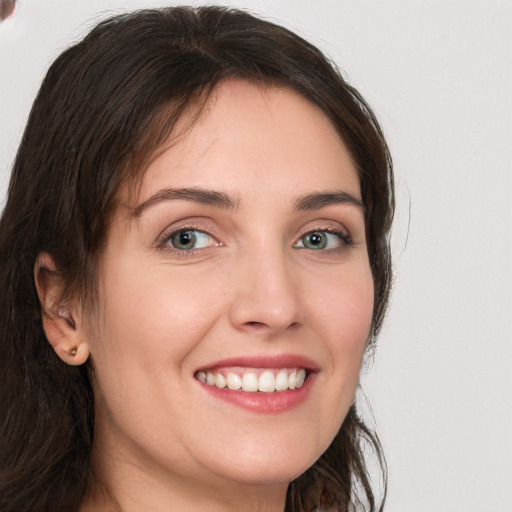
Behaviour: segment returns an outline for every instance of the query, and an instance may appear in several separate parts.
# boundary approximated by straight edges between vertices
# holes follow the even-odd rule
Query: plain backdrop
[[[368,361],[362,375],[362,386],[387,455],[389,470],[388,512],[472,512],[512,510],[509,496],[512,479],[512,220],[512,2],[508,0],[470,1],[400,0],[231,0],[220,3],[246,8],[290,27],[317,45],[335,61],[376,110],[390,145],[395,162],[398,206],[393,239],[396,279],[392,305],[373,363]],[[0,24],[0,203],[4,202],[10,169],[33,98],[51,61],[72,42],[78,40],[100,19],[129,9],[173,4],[156,0],[19,0],[15,16]]]

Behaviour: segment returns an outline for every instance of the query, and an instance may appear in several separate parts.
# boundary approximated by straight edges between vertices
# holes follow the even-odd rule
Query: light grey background
[[[457,1],[231,0],[220,3],[245,7],[291,27],[322,48],[341,67],[376,110],[390,144],[396,165],[398,207],[393,242],[397,277],[392,306],[373,365],[367,365],[361,380],[388,458],[390,477],[388,512],[474,512],[511,510],[512,456],[512,218],[510,211],[512,195],[512,2],[508,0]],[[19,0],[15,16],[0,25],[0,201],[5,197],[9,172],[31,103],[50,62],[73,41],[106,16],[127,9],[165,5],[171,2],[134,0]]]

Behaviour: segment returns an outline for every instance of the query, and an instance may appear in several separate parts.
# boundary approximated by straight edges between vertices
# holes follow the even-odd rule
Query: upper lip
[[[302,368],[312,372],[316,372],[320,369],[317,363],[307,356],[296,354],[291,354],[267,355],[250,355],[230,357],[207,364],[200,367],[195,371],[208,370],[212,370],[217,368],[228,367],[266,368]]]

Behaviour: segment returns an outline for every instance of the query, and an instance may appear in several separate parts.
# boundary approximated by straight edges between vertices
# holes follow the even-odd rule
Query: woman
[[[62,54],[51,67],[37,97],[16,160],[0,229],[2,410],[0,511],[204,510],[352,510],[359,505],[377,509],[362,453],[362,442],[371,442],[382,466],[379,444],[357,416],[354,400],[363,353],[373,345],[383,319],[390,287],[389,231],[394,207],[391,161],[382,133],[369,107],[317,49],[289,31],[240,11],[208,7],[141,11],[102,22],[85,39]]]

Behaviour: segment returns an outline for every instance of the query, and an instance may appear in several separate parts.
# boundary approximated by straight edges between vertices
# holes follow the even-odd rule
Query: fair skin
[[[123,512],[146,511],[283,511],[287,484],[311,466],[333,440],[353,399],[372,316],[373,282],[367,253],[364,218],[357,172],[348,151],[324,114],[298,94],[283,88],[262,89],[241,81],[227,81],[217,89],[205,114],[180,140],[163,151],[147,168],[135,205],[127,192],[109,228],[107,243],[99,265],[98,314],[90,315],[76,306],[69,315],[44,319],[45,330],[57,353],[70,364],[80,364],[90,357],[95,370],[96,429],[93,457],[98,479]],[[266,391],[221,389],[227,380],[236,383],[247,375]],[[101,492],[94,490],[81,510],[101,510]],[[38,265],[51,270],[51,259],[43,254]],[[272,386],[284,376],[285,388],[272,392]],[[39,285],[40,297],[50,288]]]

